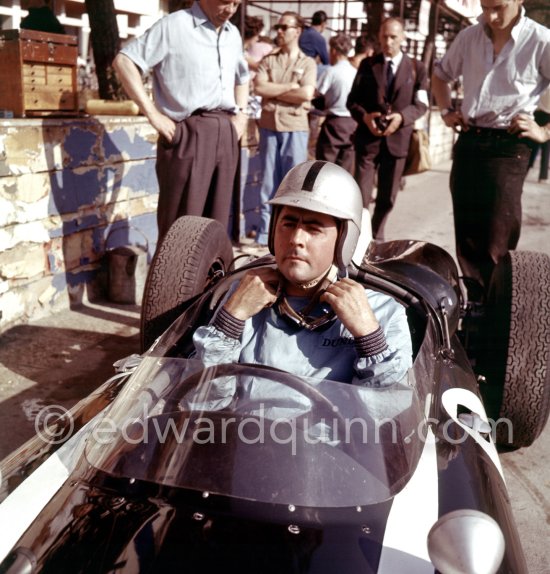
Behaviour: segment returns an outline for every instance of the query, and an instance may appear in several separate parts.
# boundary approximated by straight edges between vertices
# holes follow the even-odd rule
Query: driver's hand
[[[364,287],[354,280],[348,278],[344,278],[330,285],[321,297],[321,301],[328,303],[332,308],[342,323],[350,332],[355,337],[361,337],[370,334],[378,329],[379,324],[375,317],[367,297]]]
[[[241,320],[246,320],[255,315],[263,309],[274,304],[277,299],[277,293],[280,281],[280,276],[277,270],[270,268],[251,269],[246,273],[235,291],[224,305],[224,309],[234,317]]]

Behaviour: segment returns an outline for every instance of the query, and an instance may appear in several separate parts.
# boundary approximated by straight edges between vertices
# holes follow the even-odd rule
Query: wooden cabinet
[[[0,108],[11,110],[16,117],[29,116],[64,115],[76,114],[78,110],[78,100],[76,80],[77,76],[77,60],[78,50],[76,37],[21,29],[0,31]]]

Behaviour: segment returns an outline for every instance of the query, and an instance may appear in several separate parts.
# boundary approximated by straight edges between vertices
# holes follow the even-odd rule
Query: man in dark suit
[[[395,202],[404,169],[414,122],[426,112],[428,107],[427,74],[423,64],[410,58],[401,51],[401,46],[405,39],[403,22],[396,18],[389,18],[382,24],[379,34],[379,40],[382,52],[362,60],[347,101],[347,106],[358,125],[354,140],[355,152],[355,177],[361,189],[365,208],[369,206],[374,185],[375,172],[378,171],[377,196],[372,220],[373,238],[383,239],[385,221]]]

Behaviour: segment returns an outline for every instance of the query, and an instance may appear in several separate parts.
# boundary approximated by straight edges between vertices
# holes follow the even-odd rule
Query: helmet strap
[[[327,287],[337,279],[338,269],[333,263],[328,269],[328,270],[318,277],[314,279],[307,282],[299,283],[295,283],[295,286],[300,289],[305,291],[317,286],[316,294],[320,290],[324,291]]]
[[[309,282],[299,285],[299,287],[305,290],[316,286],[316,289],[307,305],[299,311],[295,310],[288,302],[285,292],[283,290],[277,301],[275,307],[279,314],[284,318],[290,319],[290,322],[300,327],[310,330],[317,329],[324,325],[335,320],[336,316],[333,310],[329,309],[321,315],[317,316],[309,315],[318,304],[323,292],[338,279],[338,270],[335,265],[331,265],[327,271],[319,278]]]

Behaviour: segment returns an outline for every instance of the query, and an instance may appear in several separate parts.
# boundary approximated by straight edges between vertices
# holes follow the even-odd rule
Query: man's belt
[[[510,133],[505,129],[481,127],[477,126],[469,125],[467,131],[462,131],[461,134],[465,136],[472,136],[492,138],[507,139],[518,139],[517,134]]]
[[[219,108],[211,109],[199,108],[192,112],[191,116],[202,115],[209,115],[207,114],[216,115],[222,114],[225,115],[234,115],[232,111]]]

